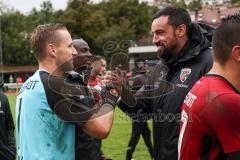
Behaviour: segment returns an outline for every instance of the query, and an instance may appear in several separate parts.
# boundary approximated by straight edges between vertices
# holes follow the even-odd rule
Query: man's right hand
[[[113,86],[117,91],[119,95],[121,95],[122,89],[122,87],[124,83],[124,76],[122,72],[119,68],[116,68],[115,71],[107,71],[105,77],[104,75],[104,80],[102,82],[106,84],[112,84]]]
[[[116,67],[115,71],[110,71],[106,72],[109,73],[105,75],[105,81],[108,83],[112,83],[114,88],[115,89],[116,89],[118,93],[121,97],[121,99],[124,103],[130,107],[135,107],[136,105],[136,101],[133,94],[132,95],[131,91],[128,86],[126,74],[118,68]]]

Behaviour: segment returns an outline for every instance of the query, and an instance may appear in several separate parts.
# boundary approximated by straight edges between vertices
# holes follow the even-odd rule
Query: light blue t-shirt
[[[64,121],[57,116],[53,111],[52,107],[49,103],[49,99],[54,99],[55,97],[47,97],[46,85],[46,75],[50,75],[45,71],[39,70],[23,84],[17,97],[16,108],[17,139],[17,145],[18,159],[21,160],[74,160],[75,151],[75,127],[72,123]]]

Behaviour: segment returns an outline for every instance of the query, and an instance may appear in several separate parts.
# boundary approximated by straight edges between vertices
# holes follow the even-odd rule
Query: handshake
[[[114,108],[115,108],[115,107],[120,96],[119,96],[118,92],[114,88],[112,84],[108,83],[109,84],[104,84],[100,86],[96,85],[98,86],[89,86],[89,89],[92,94],[93,94],[95,101],[96,104],[101,104],[99,105],[104,107],[107,106]]]
[[[93,80],[89,79],[88,87],[90,91],[93,95],[95,100],[95,103],[98,104],[103,107],[106,106],[110,107],[115,108],[120,97],[121,92],[121,88],[120,87],[122,86],[119,75],[115,75],[118,74],[115,72],[107,71],[105,75],[102,78],[102,80],[97,78]]]
[[[101,78],[101,77],[94,78],[90,76],[86,76],[88,77],[86,83],[82,82],[83,77],[81,76],[79,72],[72,72],[66,73],[66,84],[68,84],[63,86],[67,86],[69,94],[66,94],[64,90],[64,95],[74,95],[76,94],[72,91],[71,86],[75,86],[72,84],[80,84],[80,87],[75,87],[81,90],[79,94],[84,95],[88,94],[83,92],[87,91],[83,88],[88,87],[87,92],[91,93],[92,97],[95,102],[95,103],[98,107],[99,105],[103,107],[105,106],[113,108],[115,108],[121,96],[121,99],[124,103],[130,107],[135,107],[136,105],[135,97],[134,96],[129,88],[126,77],[122,71],[119,69],[117,67],[115,71],[107,71],[105,75]]]
[[[121,101],[122,101],[127,105],[130,107],[135,107],[136,105],[136,100],[129,87],[126,75],[118,68],[116,68],[115,71],[107,71],[100,84],[101,85],[96,85],[92,87],[91,88],[91,83],[89,83],[92,91],[98,94],[93,94],[97,104],[98,102],[102,105],[101,106],[107,105],[113,107],[111,108],[115,108],[121,96]]]

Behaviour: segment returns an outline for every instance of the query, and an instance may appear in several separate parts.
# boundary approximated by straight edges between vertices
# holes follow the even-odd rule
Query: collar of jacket
[[[188,33],[189,39],[185,45],[181,50],[178,55],[178,56],[171,60],[167,62],[165,62],[168,67],[169,65],[169,67],[173,65],[179,64],[179,63],[187,61],[197,56],[202,53],[202,51],[206,50],[207,49],[211,46],[211,41],[214,29],[214,28],[205,24],[200,24],[192,23],[190,28],[190,32]]]

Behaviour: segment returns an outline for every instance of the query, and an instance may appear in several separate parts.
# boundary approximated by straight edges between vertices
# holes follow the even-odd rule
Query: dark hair
[[[106,61],[105,57],[97,55],[93,56],[92,59],[93,63],[94,61],[105,60]]]
[[[136,68],[140,68],[139,65],[141,62],[144,63],[146,63],[148,61],[144,58],[142,57],[138,57],[134,59],[134,65]]]
[[[213,41],[214,59],[217,61],[221,64],[224,64],[227,60],[231,54],[231,51],[234,46],[240,44],[240,35],[239,37],[240,29],[240,12],[233,15],[229,15],[229,16],[223,19],[222,18],[222,23],[219,25],[215,31],[213,38]]]
[[[78,54],[83,55],[92,55],[90,52],[90,48],[87,42],[82,38],[77,38],[79,39],[74,39],[73,41],[73,45],[76,50]]]
[[[46,56],[45,50],[48,43],[52,43],[57,45],[59,42],[59,38],[57,32],[59,30],[67,30],[67,28],[62,24],[45,24],[43,25],[38,25],[35,29],[31,34],[31,48],[37,60],[42,61]]]
[[[187,32],[189,32],[191,24],[191,19],[189,14],[188,11],[183,8],[175,7],[171,6],[167,6],[169,7],[166,7],[160,10],[154,14],[153,19],[154,20],[162,16],[169,16],[168,19],[168,23],[174,27],[175,28],[182,24],[185,24],[186,26]]]

